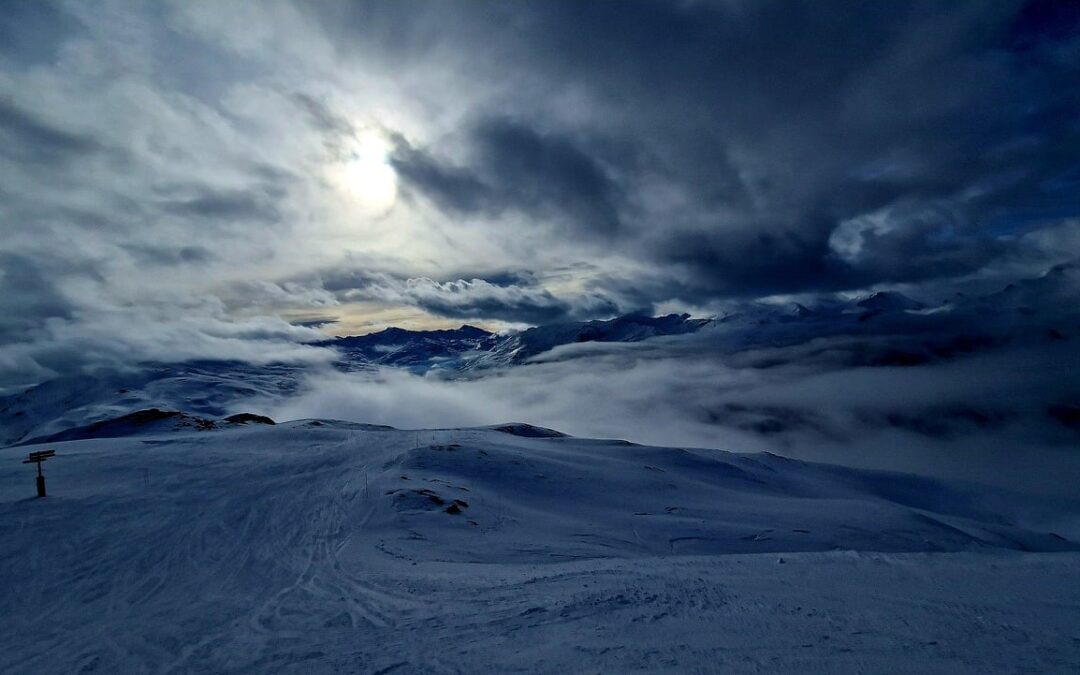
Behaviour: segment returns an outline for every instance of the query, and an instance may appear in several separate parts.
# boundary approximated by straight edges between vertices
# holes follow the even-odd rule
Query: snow
[[[176,364],[144,364],[124,369],[100,369],[88,374],[75,374],[50,380],[21,392],[0,398],[0,446],[30,441],[96,422],[112,419],[120,415],[155,407],[170,410],[179,410],[196,415],[220,417],[232,411],[231,406],[238,400],[253,396],[279,398],[296,392],[300,367],[283,364],[254,365],[233,361],[195,361]]]
[[[800,462],[766,454],[738,455],[712,450],[646,447],[619,441],[572,438],[519,423],[469,429],[403,430],[318,419],[277,424],[131,427],[126,437],[56,442],[57,457],[44,466],[51,496],[34,500],[32,473],[16,461],[39,446],[0,449],[0,612],[5,618],[0,673],[162,673],[851,672],[917,673],[1078,672],[1080,662],[1080,503],[1031,499],[978,486]]]

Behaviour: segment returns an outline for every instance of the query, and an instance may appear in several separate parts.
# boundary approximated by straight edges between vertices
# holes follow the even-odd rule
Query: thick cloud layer
[[[240,401],[236,410],[260,410],[277,419],[336,418],[408,428],[456,427],[524,421],[587,437],[617,438],[663,446],[695,446],[754,452],[769,451],[809,460],[947,476],[1039,493],[1073,497],[1080,474],[1080,458],[1074,450],[1077,431],[1055,420],[1053,402],[1077,396],[1075,385],[1060,374],[1080,372],[1080,361],[1070,343],[1047,348],[1019,348],[946,363],[931,363],[912,367],[836,368],[827,349],[805,350],[785,366],[755,367],[753,353],[729,360],[707,350],[692,337],[656,344],[587,344],[561,348],[538,363],[468,380],[415,375],[396,369],[377,373],[314,372],[296,398]],[[757,356],[761,362],[775,359],[776,352]]]
[[[1080,156],[1080,36],[1075,3],[1054,1],[861,3],[808,1],[574,2],[265,2],[58,2],[7,2],[0,16],[0,384],[23,383],[115,358],[138,359],[214,351],[223,330],[242,341],[252,325],[305,324],[374,330],[399,317],[427,326],[469,321],[494,327],[606,316],[645,309],[715,311],[734,298],[857,291],[892,286],[938,298],[974,285],[1039,273],[1076,257]],[[274,348],[237,346],[229,354],[296,355],[312,330],[256,332]],[[87,335],[110,348],[86,349]]]

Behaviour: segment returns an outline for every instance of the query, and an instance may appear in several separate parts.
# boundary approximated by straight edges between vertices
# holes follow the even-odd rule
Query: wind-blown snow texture
[[[0,664],[4,673],[172,672],[210,673],[743,672],[1077,672],[1080,656],[1080,503],[1039,500],[914,477],[803,463],[771,455],[639,446],[620,441],[575,439],[525,425],[414,431],[314,419],[280,424],[147,414],[121,421],[129,436],[56,442],[57,457],[46,465],[51,497],[32,500],[32,472],[14,461],[32,447],[0,449],[0,612],[6,619]]]

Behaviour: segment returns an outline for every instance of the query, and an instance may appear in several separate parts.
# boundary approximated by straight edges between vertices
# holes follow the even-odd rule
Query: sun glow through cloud
[[[384,213],[394,206],[397,196],[397,175],[389,162],[390,144],[382,137],[374,133],[365,133],[359,140],[347,159],[337,167],[334,175],[336,185],[353,199],[366,211],[378,214]]]

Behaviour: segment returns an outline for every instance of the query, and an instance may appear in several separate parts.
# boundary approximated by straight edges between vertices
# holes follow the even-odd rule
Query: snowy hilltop
[[[1,609],[9,624],[0,657],[0,671],[14,673],[139,672],[333,673],[674,672],[1071,672],[1080,667],[1080,503],[1028,498],[969,485],[794,461],[773,455],[641,446],[619,441],[581,439],[524,424],[414,431],[317,419],[280,423],[253,415],[220,420],[148,410],[53,439],[57,457],[46,466],[50,497],[31,500],[31,474],[15,461],[36,446],[2,449]]]

